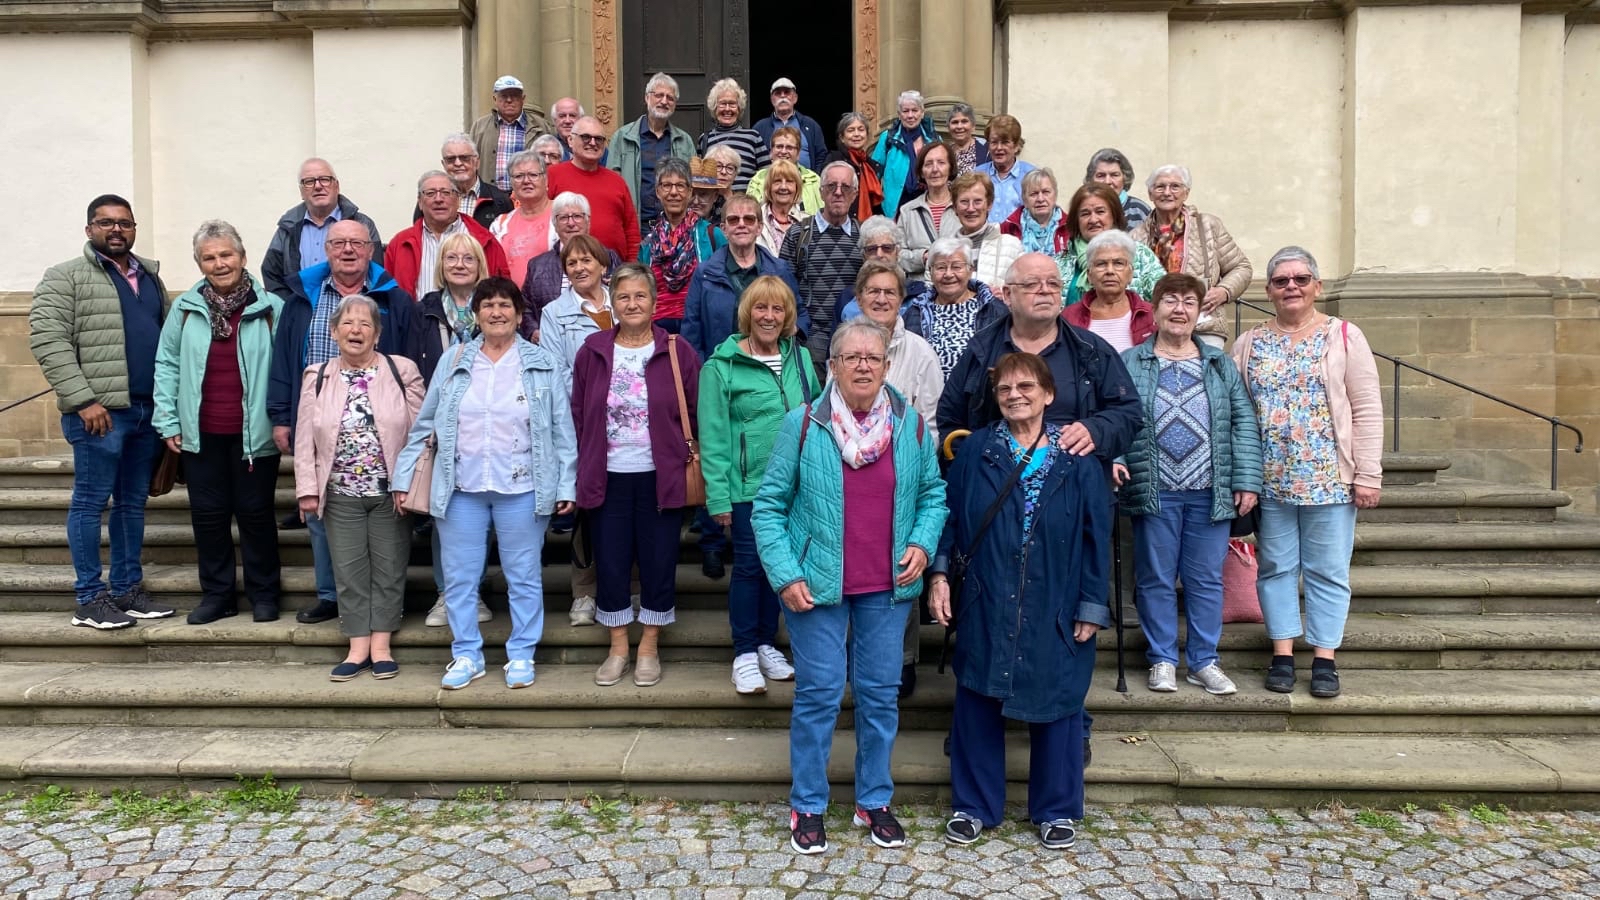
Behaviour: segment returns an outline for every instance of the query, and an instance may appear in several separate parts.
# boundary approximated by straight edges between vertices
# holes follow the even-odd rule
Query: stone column
[[[892,104],[900,91],[915,88],[925,96],[966,96],[969,58],[981,55],[987,57],[991,52],[988,43],[966,29],[963,7],[989,7],[984,3],[967,3],[962,0],[920,0],[920,80],[916,83],[893,85],[889,100]]]
[[[994,111],[994,54],[996,39],[992,2],[969,2],[964,4],[964,18],[960,25],[963,41],[967,50],[964,54],[963,87],[960,96],[983,114]]]
[[[897,95],[902,91],[917,85],[921,79],[923,68],[921,51],[922,35],[921,7],[927,0],[862,0],[857,4],[858,16],[865,16],[869,10],[875,10],[878,24],[878,63],[876,94],[877,105],[875,110],[858,109],[876,124],[894,116]],[[858,57],[863,49],[857,46]]]
[[[542,0],[540,7],[540,84],[544,92],[536,100],[547,112],[556,99],[566,96],[578,98],[587,111],[592,112],[595,80],[595,45],[592,12],[590,0]]]
[[[468,85],[470,118],[481,116],[491,109],[493,80],[504,74],[514,75],[524,83],[528,102],[543,109],[551,100],[545,96],[544,73],[541,61],[541,28],[543,21],[538,4],[521,0],[478,0],[474,38],[475,48],[472,84]]]

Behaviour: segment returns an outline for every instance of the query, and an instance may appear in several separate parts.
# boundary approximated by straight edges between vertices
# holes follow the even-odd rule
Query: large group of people
[[[732,690],[750,695],[792,679],[790,844],[800,854],[825,851],[829,752],[847,682],[855,721],[855,820],[880,847],[902,846],[890,771],[900,700],[914,692],[923,622],[954,628],[950,841],[969,844],[1003,821],[1005,720],[1028,723],[1029,812],[1045,848],[1070,848],[1082,810],[1096,633],[1114,623],[1110,572],[1118,513],[1131,519],[1135,600],[1154,692],[1177,691],[1181,617],[1185,681],[1218,696],[1238,690],[1219,662],[1223,560],[1234,520],[1258,515],[1259,596],[1271,646],[1263,687],[1294,691],[1296,638],[1312,647],[1311,695],[1337,696],[1356,512],[1380,500],[1382,413],[1374,358],[1359,327],[1317,310],[1322,283],[1315,257],[1297,246],[1277,251],[1263,273],[1275,315],[1230,341],[1224,313],[1256,276],[1222,221],[1190,204],[1191,172],[1180,164],[1155,167],[1138,199],[1128,158],[1113,147],[1095,153],[1076,187],[1023,159],[1022,123],[957,102],[940,123],[917,91],[904,92],[886,129],[849,112],[830,136],[801,111],[792,79],[771,84],[772,115],[746,127],[747,91],[725,78],[706,97],[714,125],[697,139],[675,123],[678,83],[658,73],[644,85],[644,115],[610,133],[573,98],[533,108],[513,75],[495,81],[493,111],[443,142],[440,164],[419,176],[413,220],[387,235],[347,196],[328,161],[309,158],[297,172],[300,201],[278,221],[257,278],[235,226],[207,220],[192,237],[199,277],[171,302],[156,261],[133,254],[137,225],[130,201],[109,193],[89,201],[83,253],[45,272],[31,308],[31,347],[55,392],[75,470],[68,524],[79,625],[108,631],[177,612],[145,591],[140,559],[145,501],[158,458],[176,456],[187,481],[202,596],[187,621],[202,626],[239,613],[233,524],[252,617],[279,617],[278,526],[309,529],[317,600],[296,614],[307,625],[336,619],[349,647],[329,678],[394,677],[412,542],[431,539],[436,598],[424,621],[453,635],[442,688],[458,690],[485,676],[486,565],[497,557],[511,624],[502,667],[507,688],[531,687],[547,602],[540,557],[547,530],[571,533],[569,626],[609,630],[596,685],[662,682],[662,632],[674,623],[684,526],[698,533],[701,574],[727,581]],[[281,455],[293,456],[295,511],[279,526],[273,504]],[[103,577],[99,536],[109,500],[111,565]]]

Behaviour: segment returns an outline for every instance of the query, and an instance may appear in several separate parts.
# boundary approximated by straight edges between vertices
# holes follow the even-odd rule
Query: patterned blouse
[[[1024,542],[1029,538],[1044,484],[1056,456],[1060,430],[1058,426],[1047,425],[1037,447],[1032,452],[1030,461],[1019,478],[1018,487],[1022,492],[1024,501],[1023,532]],[[1003,420],[995,423],[996,433],[1006,438],[1013,465],[1020,463],[1027,451],[1012,435],[1008,424]]]
[[[378,371],[377,365],[362,369],[341,369],[339,375],[344,380],[347,392],[334,451],[333,463],[328,486],[335,494],[351,497],[367,497],[380,496],[388,492],[388,473],[376,425],[369,388]]]
[[[938,358],[942,372],[947,377],[969,345],[975,332],[976,316],[986,299],[976,294],[971,299],[960,303],[945,305],[936,301],[932,304],[928,322],[923,326],[923,336],[933,348]]]
[[[1212,485],[1211,433],[1211,410],[1203,379],[1203,363],[1200,358],[1176,360],[1160,359],[1154,408],[1155,435],[1158,452],[1158,486],[1163,491],[1209,490]]]
[[[1327,333],[1320,329],[1301,341],[1263,329],[1257,332],[1251,352],[1247,378],[1261,426],[1264,462],[1264,497],[1293,505],[1327,505],[1353,502],[1351,487],[1339,479],[1336,443],[1330,405],[1322,374],[1322,362],[1327,350]]]

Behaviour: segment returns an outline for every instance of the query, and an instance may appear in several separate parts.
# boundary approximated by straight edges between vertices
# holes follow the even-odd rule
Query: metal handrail
[[[1403,367],[1547,422],[1551,425],[1551,446],[1550,485],[1552,490],[1558,490],[1559,429],[1565,428],[1577,436],[1573,453],[1582,453],[1584,440],[1581,430],[1557,417],[1542,413],[1449,377],[1382,352],[1372,350],[1373,355],[1389,362],[1394,366],[1392,415],[1392,450],[1397,453],[1400,449],[1401,415],[1400,373]],[[1267,316],[1275,316],[1274,310],[1241,299],[1234,301],[1235,336],[1241,334],[1242,318],[1242,307],[1248,307]]]
[[[29,396],[9,403],[0,407],[0,414],[24,404],[43,397],[52,392],[53,388],[47,388]]]

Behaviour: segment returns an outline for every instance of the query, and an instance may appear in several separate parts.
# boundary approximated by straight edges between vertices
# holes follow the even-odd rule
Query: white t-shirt
[[[522,378],[521,356],[513,346],[495,363],[480,351],[473,359],[470,384],[462,397],[457,416],[456,489],[468,492],[524,493],[534,489],[529,404]]]
[[[1110,319],[1100,319],[1090,318],[1090,331],[1104,339],[1119,353],[1126,351],[1133,346],[1131,331],[1132,310],[1119,317]]]
[[[768,367],[781,379],[783,360],[781,354],[766,355],[752,354],[752,358]]]
[[[628,348],[618,345],[614,346],[613,363],[609,390],[607,396],[606,430],[608,445],[607,471],[621,473],[637,473],[654,471],[649,432],[648,393],[644,376],[645,365],[655,349],[654,342],[638,348]]]

